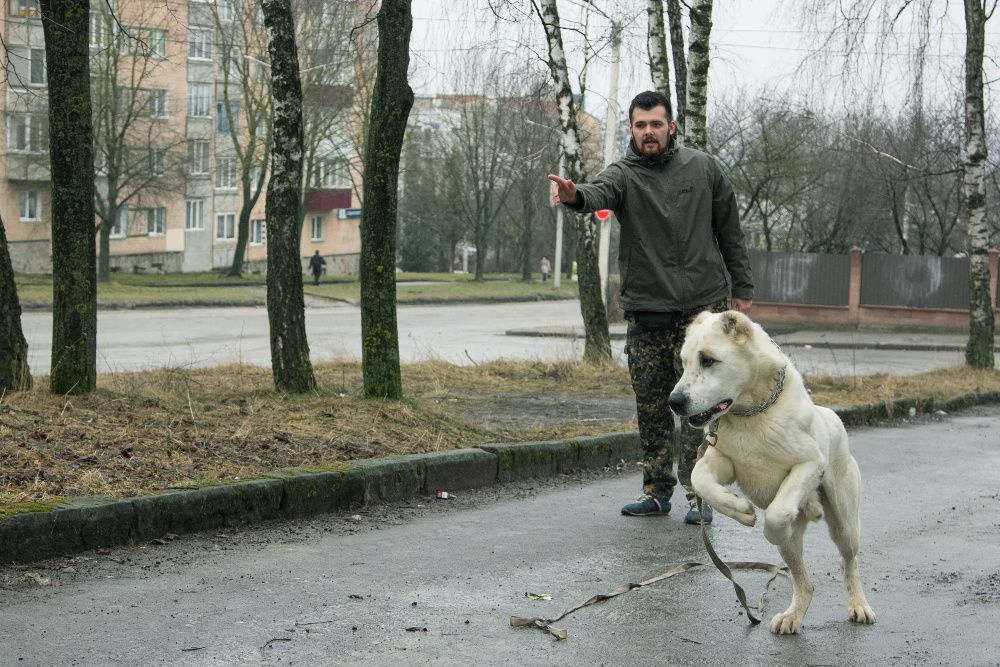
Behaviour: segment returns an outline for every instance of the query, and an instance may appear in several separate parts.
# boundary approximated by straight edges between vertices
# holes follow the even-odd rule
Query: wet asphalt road
[[[102,373],[135,371],[163,367],[204,367],[237,362],[265,366],[270,364],[270,338],[265,308],[236,307],[99,311],[98,318],[98,371]],[[579,301],[555,301],[496,304],[459,304],[398,307],[400,356],[404,364],[434,358],[462,365],[497,359],[544,360],[581,359],[583,339],[506,336],[505,330],[544,326],[570,329],[580,324]],[[883,373],[903,375],[965,363],[962,351],[939,352],[871,349],[847,350],[818,345],[810,350],[791,345],[784,348],[801,372],[840,375]],[[340,303],[306,308],[306,322],[312,361],[317,362],[339,357],[360,358],[360,309]],[[29,364],[35,375],[49,373],[51,345],[51,312],[26,312],[21,317],[29,348]],[[612,340],[613,354],[623,364],[624,339]]]
[[[537,630],[510,628],[510,615],[552,615],[599,592],[653,576],[684,560],[706,561],[697,530],[680,522],[681,512],[658,518],[622,518],[618,508],[635,494],[640,479],[635,469],[461,493],[448,502],[426,499],[301,522],[183,537],[163,545],[146,545],[49,561],[36,568],[0,569],[0,665],[427,665],[958,665],[1000,665],[1000,413],[996,406],[892,427],[852,431],[852,447],[864,474],[861,571],[879,622],[870,628],[848,624],[836,553],[822,526],[810,526],[805,550],[816,594],[799,637],[773,637],[764,625],[751,628],[739,611],[730,584],[711,568],[697,569],[577,612],[560,623],[570,637],[559,643]],[[711,528],[717,550],[727,559],[777,562],[777,554],[760,533],[723,517]],[[788,603],[789,583],[779,578],[768,595],[766,618]],[[756,600],[768,575],[738,572],[752,600]],[[552,594],[553,602],[532,602],[523,597],[526,591]]]

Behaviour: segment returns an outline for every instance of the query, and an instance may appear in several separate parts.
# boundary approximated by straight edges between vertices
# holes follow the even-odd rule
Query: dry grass
[[[573,362],[499,362],[462,367],[432,360],[404,367],[405,402],[362,400],[360,362],[331,362],[316,367],[319,390],[307,396],[284,397],[272,390],[270,370],[235,364],[211,369],[172,369],[100,376],[98,392],[80,398],[50,395],[43,377],[34,390],[0,396],[0,517],[19,508],[45,507],[67,496],[92,495],[126,497],[162,489],[231,482],[285,468],[337,469],[352,460],[389,455],[454,449],[484,443],[560,438],[635,426],[626,421],[583,424],[540,418],[525,426],[490,426],[476,415],[487,404],[492,411],[503,410],[505,397],[545,397],[572,405],[575,398],[629,399],[632,395],[626,369],[614,366],[596,368]],[[957,368],[905,377],[806,378],[816,403],[841,406],[888,401],[902,397],[931,397],[942,399],[971,392],[1000,390],[1000,373]]]

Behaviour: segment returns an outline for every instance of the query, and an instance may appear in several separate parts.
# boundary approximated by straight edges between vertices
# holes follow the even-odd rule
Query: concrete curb
[[[343,471],[318,472],[295,469],[278,471],[263,478],[227,485],[161,493],[123,500],[80,498],[53,510],[20,514],[0,521],[0,563],[27,562],[96,548],[144,542],[172,533],[181,534],[277,519],[297,518],[433,494],[437,490],[461,490],[533,478],[551,477],[576,470],[597,469],[641,458],[641,447],[637,431],[561,440],[514,444],[489,444],[467,449],[360,461]],[[950,412],[980,404],[1000,403],[1000,391],[963,395],[940,403],[930,399],[901,399],[888,403],[834,409],[848,427],[869,425],[907,414],[912,407],[917,413]]]

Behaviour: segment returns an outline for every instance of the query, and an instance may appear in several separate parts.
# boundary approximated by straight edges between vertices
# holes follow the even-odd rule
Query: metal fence
[[[861,305],[872,306],[897,306],[913,308],[954,309],[967,309],[969,304],[968,289],[969,259],[965,258],[907,255],[893,255],[878,253],[865,253],[862,258]]]
[[[810,305],[849,306],[850,255],[791,253],[779,253],[760,251],[749,251],[755,286],[755,301]]]
[[[968,288],[969,258],[944,257],[921,255],[898,255],[870,252],[862,255],[860,294],[860,305],[914,308],[967,310],[969,305]],[[840,255],[749,251],[755,286],[755,300],[761,302],[845,307],[849,305],[850,279],[850,255]],[[1000,308],[1000,289],[997,289],[995,308]],[[1000,288],[1000,275],[996,279]]]

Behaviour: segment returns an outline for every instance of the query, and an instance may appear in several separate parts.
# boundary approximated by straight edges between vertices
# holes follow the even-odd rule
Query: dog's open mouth
[[[711,421],[714,416],[727,410],[733,404],[733,399],[725,399],[704,412],[692,415],[687,418],[690,425],[694,427],[702,427]]]

